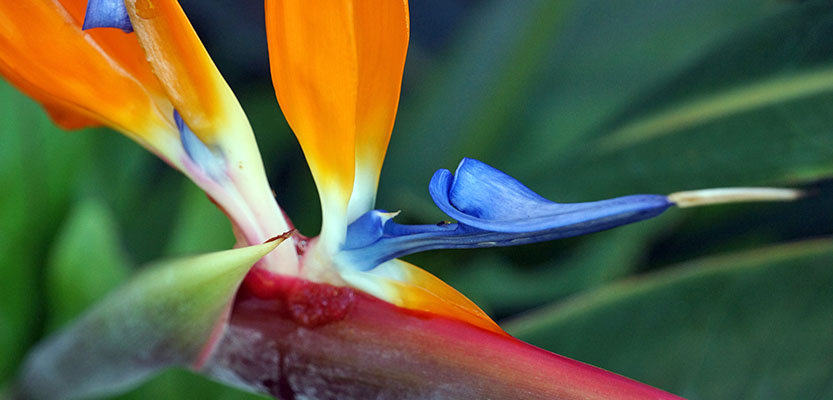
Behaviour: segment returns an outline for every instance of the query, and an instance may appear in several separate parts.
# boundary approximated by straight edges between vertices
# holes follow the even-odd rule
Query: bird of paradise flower
[[[145,271],[39,347],[29,357],[18,385],[20,396],[40,398],[81,397],[119,391],[170,365],[186,365],[234,385],[284,398],[674,398],[671,394],[528,345],[509,336],[471,301],[430,274],[396,257],[439,248],[472,248],[517,245],[591,233],[657,216],[668,208],[747,200],[792,200],[797,191],[765,188],[717,189],[661,195],[635,195],[587,203],[561,204],[544,199],[511,177],[480,161],[464,158],[455,172],[438,170],[428,188],[437,206],[457,223],[403,225],[392,221],[398,213],[373,209],[379,175],[395,117],[409,35],[407,0],[309,2],[266,0],[271,72],[279,104],[303,148],[320,195],[323,220],[320,236],[310,239],[296,232],[274,200],[249,123],[175,0],[54,0],[0,5],[0,73],[21,90],[39,101],[60,126],[70,129],[103,124],[124,133],[192,179],[232,221],[238,249],[165,263]],[[24,34],[33,20],[38,23],[47,42]]]

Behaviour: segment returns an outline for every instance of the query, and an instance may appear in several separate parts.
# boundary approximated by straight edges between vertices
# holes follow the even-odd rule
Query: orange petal
[[[119,63],[119,67],[125,69],[155,95],[163,95],[164,93],[148,64],[146,57],[135,35],[126,34],[118,29],[98,28],[85,31],[108,55]],[[88,0],[59,0],[79,26],[83,25],[85,17]]]
[[[21,90],[44,104],[59,124],[68,127],[90,126],[95,121],[109,125],[140,140],[153,140],[149,137],[168,123],[155,102],[160,93],[155,92],[155,82],[136,60],[140,60],[141,54],[134,42],[136,38],[125,35],[116,38],[113,32],[86,33],[81,30],[81,21],[78,10],[86,3],[80,0],[63,0],[65,1],[0,2],[0,73]]]
[[[95,126],[99,125],[99,122],[73,110],[71,108],[67,108],[59,104],[53,104],[48,101],[41,101],[42,105],[55,124],[66,130],[72,130]]]
[[[357,166],[364,177],[359,182],[372,202],[379,170],[389,138],[398,100],[408,36],[407,2],[400,0],[368,1],[347,1],[307,2],[276,0],[266,0],[266,14],[271,70],[277,97],[285,116],[302,146],[322,198],[324,213],[324,240],[328,223],[340,230],[345,228],[347,203],[353,190]],[[340,217],[344,222],[333,222]]]
[[[7,65],[0,58],[0,75],[2,75],[19,90],[25,93],[40,103],[55,124],[64,129],[71,130],[101,125],[101,121],[90,117],[88,111],[68,103],[44,90],[38,86],[31,83],[16,73],[15,69]]]
[[[248,130],[248,122],[231,90],[222,77],[197,36],[180,6],[176,0],[126,0],[125,2],[132,24],[154,73],[158,78],[171,102],[194,133],[205,143],[214,143],[222,133],[234,133],[243,125]]]
[[[484,312],[480,308],[458,291],[433,275],[422,269],[404,261],[396,259],[383,264],[371,272],[365,272],[347,269],[341,270],[341,276],[350,286],[368,293],[397,306],[409,309],[433,314],[465,322],[493,332],[505,335],[504,331]]]
[[[405,308],[423,311],[467,322],[473,325],[498,333],[505,334],[503,330],[484,312],[474,303],[458,291],[430,273],[418,267],[405,262],[401,262],[409,275],[410,280],[406,283],[399,283],[402,302],[400,306]]]
[[[358,1],[354,4],[355,27],[358,59],[358,85],[356,125],[356,174],[347,219],[351,221],[373,208],[379,176],[393,126],[399,100],[402,77],[409,39],[409,17],[407,0],[389,0],[376,2]]]
[[[355,169],[355,130],[356,98],[358,82],[355,38],[352,16],[352,1],[328,1],[311,3],[300,1],[266,0],[266,22],[272,78],[278,100],[285,116],[301,145],[318,188],[322,204],[323,218],[321,238],[326,247],[334,250],[346,232],[346,212]]]

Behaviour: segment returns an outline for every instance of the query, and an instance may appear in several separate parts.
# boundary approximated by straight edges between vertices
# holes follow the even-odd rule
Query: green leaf
[[[460,154],[456,151],[463,144],[471,147],[491,144],[489,138],[505,134],[499,129],[516,113],[523,108],[522,98],[536,83],[534,78],[540,73],[541,60],[559,32],[574,1],[533,0],[524,2],[493,1],[482,4],[459,32],[448,58],[433,65],[421,65],[414,69],[410,60],[406,77],[413,72],[427,78],[416,90],[410,102],[403,100],[394,130],[390,154],[387,158],[385,173],[395,171],[381,195],[397,198],[406,195],[406,201],[416,194],[424,194],[428,180],[435,169],[457,161],[464,155],[473,157],[477,154]],[[412,163],[415,149],[419,150],[420,163]],[[393,207],[402,207],[403,201],[393,201]],[[419,211],[433,212],[433,205]],[[409,207],[409,212],[418,211]]]
[[[569,194],[575,192],[597,196],[629,192],[651,192],[666,193],[678,190],[719,186],[763,185],[788,185],[833,176],[833,49],[833,2],[824,1],[802,4],[761,22],[715,47],[692,66],[664,83],[598,131],[596,137],[577,146],[569,156],[549,167],[556,169],[568,168],[571,173],[557,176],[557,186]]]
[[[39,291],[40,274],[48,246],[73,194],[76,175],[88,160],[89,140],[85,134],[69,135],[54,127],[38,105],[18,92],[4,81],[0,81],[0,173],[0,245],[0,264],[0,316],[0,382],[10,375],[37,331],[41,318]]]
[[[279,244],[280,240],[264,244],[165,262],[149,267],[98,303],[73,323],[41,343],[29,356],[24,366],[18,388],[24,398],[72,398],[106,394],[124,390],[139,383],[162,368],[175,365],[188,366],[197,362],[203,350],[211,344],[209,340],[220,322],[241,280],[252,265]]]
[[[87,199],[78,203],[69,215],[52,248],[46,271],[46,281],[48,300],[48,330],[53,330],[73,318],[90,305],[126,279],[131,269],[131,265],[122,249],[113,217],[103,203],[94,199]]]
[[[543,63],[549,66],[548,73],[539,79],[536,91],[530,94],[526,108],[528,112],[507,129],[512,132],[510,144],[517,149],[510,153],[499,147],[498,153],[505,153],[506,164],[515,166],[520,170],[537,170],[572,153],[599,124],[628,107],[642,94],[686,67],[716,43],[763,17],[779,10],[791,7],[790,3],[767,0],[661,2],[599,0],[581,2],[558,46]]]
[[[204,192],[194,185],[188,184],[185,188],[173,228],[168,240],[166,253],[172,255],[213,251],[232,247],[235,241],[229,221],[217,207],[209,201]]]
[[[483,2],[472,8],[446,50],[427,60],[414,41],[406,70],[402,101],[381,181],[378,208],[403,210],[399,223],[425,223],[447,219],[431,202],[426,189],[431,174],[438,168],[452,168],[463,156],[478,157],[516,177],[546,197],[561,201],[585,201],[637,192],[638,188],[612,187],[579,171],[570,163],[574,152],[583,151],[582,140],[646,91],[681,70],[726,37],[778,10],[793,8],[792,4],[768,0],[661,2],[594,0],[574,1]],[[408,258],[446,279],[498,315],[562,296],[593,280],[580,274],[581,268],[627,270],[626,265],[641,258],[624,252],[605,253],[601,241],[578,250],[564,247],[582,245],[582,239],[530,247],[469,252],[441,252]],[[601,264],[592,257],[606,254],[624,257],[611,264]],[[604,173],[615,174],[624,166],[614,164]],[[587,272],[587,276],[605,276],[605,272]],[[581,174],[567,186],[560,182]],[[589,249],[599,245],[598,253]]]
[[[675,219],[670,215],[666,218],[647,221],[591,235],[565,251],[556,249],[557,244],[547,243],[520,247],[503,253],[517,257],[511,258],[473,252],[468,261],[456,267],[444,277],[446,281],[492,315],[509,315],[560,299],[566,296],[611,282],[634,272],[644,261],[646,252],[659,235],[665,232]],[[518,260],[531,259],[536,255],[544,260],[530,265],[520,265]]]
[[[380,198],[382,207],[441,218],[425,195],[425,188],[432,173],[439,168],[452,168],[464,156],[481,159],[527,182],[538,173],[547,173],[539,187],[551,188],[548,193],[579,197],[585,193],[582,187],[561,188],[551,174],[572,174],[574,167],[559,163],[601,123],[630,105],[637,96],[688,65],[719,40],[766,15],[793,5],[766,0],[658,2],[634,0],[555,1],[537,0],[521,2],[492,1],[480,4],[463,26],[447,52],[434,63],[416,64],[409,62],[403,99],[383,174]],[[408,87],[407,77],[427,78],[416,87]],[[420,163],[413,163],[416,153]]]
[[[117,398],[121,400],[166,399],[190,399],[213,400],[249,400],[266,399],[266,397],[235,389],[210,380],[187,370],[172,369],[162,373],[133,391]]]
[[[618,283],[529,314],[504,326],[513,335],[552,351],[593,364],[693,399],[733,398],[778,399],[808,399],[829,397],[833,343],[830,339],[833,323],[830,317],[833,301],[830,289],[833,283],[833,239],[797,243],[714,257],[687,263],[662,272]]]

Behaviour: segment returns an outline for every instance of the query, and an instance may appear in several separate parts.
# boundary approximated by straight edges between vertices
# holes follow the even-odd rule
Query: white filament
[[[680,208],[719,204],[741,202],[766,201],[792,201],[800,198],[804,195],[801,190],[792,189],[761,187],[739,187],[735,188],[719,188],[676,192],[667,196],[670,201],[676,203]]]

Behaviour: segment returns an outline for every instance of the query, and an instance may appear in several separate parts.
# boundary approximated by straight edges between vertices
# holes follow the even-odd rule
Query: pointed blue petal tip
[[[95,28],[117,28],[127,33],[133,32],[133,28],[123,0],[89,0],[86,11],[85,19],[82,28],[84,30]]]
[[[593,202],[562,204],[545,199],[505,173],[477,160],[463,159],[454,174],[447,170],[440,170],[435,173],[429,185],[429,191],[438,208],[458,222],[432,225],[402,225],[373,215],[379,211],[370,211],[348,227],[348,241],[342,251],[344,259],[357,269],[368,270],[390,259],[421,251],[446,248],[474,248],[517,245],[551,240],[597,232],[659,215],[673,204],[665,195],[634,195]],[[350,235],[355,235],[357,239],[349,239]]]

